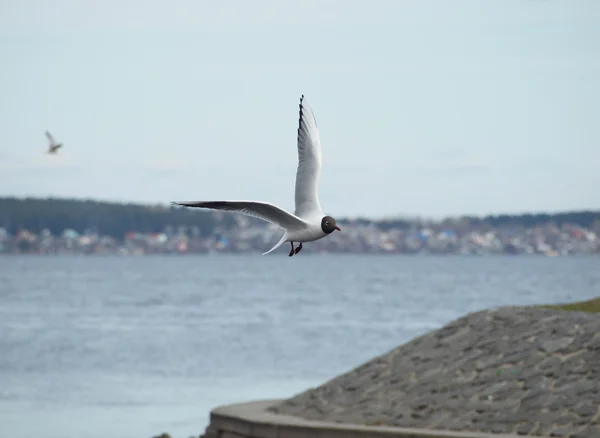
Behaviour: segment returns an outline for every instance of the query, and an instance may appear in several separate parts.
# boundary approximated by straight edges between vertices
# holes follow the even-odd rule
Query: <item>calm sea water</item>
[[[436,328],[468,312],[492,306],[581,300],[600,295],[600,258],[353,256],[349,255],[251,256],[225,256],[87,257],[44,257],[38,256],[0,257],[0,423],[3,436],[14,438],[61,438],[78,437],[147,438],[165,431],[178,438],[201,434],[208,421],[209,410],[218,405],[263,398],[287,397],[336,376],[420,334]]]

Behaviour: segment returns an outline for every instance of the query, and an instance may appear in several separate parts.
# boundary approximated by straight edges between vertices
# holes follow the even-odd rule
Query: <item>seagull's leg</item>
[[[291,250],[289,254],[289,257],[293,256],[295,254],[295,250],[294,247],[293,242],[290,242],[291,246]]]
[[[294,253],[297,254],[302,250],[302,242],[300,242],[299,246],[295,249]]]

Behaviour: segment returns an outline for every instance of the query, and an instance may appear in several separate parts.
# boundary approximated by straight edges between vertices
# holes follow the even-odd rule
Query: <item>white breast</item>
[[[287,236],[287,240],[295,242],[308,242],[317,240],[322,238],[328,235],[322,231],[321,227],[319,222],[319,224],[311,224],[310,227],[305,228],[298,230],[292,230],[288,231]]]

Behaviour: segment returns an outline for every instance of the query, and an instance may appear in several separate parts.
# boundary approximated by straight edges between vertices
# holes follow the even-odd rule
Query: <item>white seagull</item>
[[[176,205],[230,211],[258,218],[276,225],[285,231],[278,243],[263,255],[270,253],[286,242],[291,242],[290,257],[301,251],[303,242],[315,241],[327,236],[335,230],[341,231],[333,217],[326,215],[322,212],[318,197],[318,184],[322,163],[321,149],[318,129],[312,109],[304,100],[304,95],[301,96],[299,108],[299,124],[297,132],[298,164],[295,189],[295,214],[290,213],[273,204],[259,201],[209,201],[171,202]],[[294,249],[294,242],[299,242],[298,246]]]
[[[45,134],[49,141],[49,145],[47,153],[52,154],[56,154],[59,148],[60,148],[64,145],[61,143],[57,143],[52,135],[49,131],[46,131]]]

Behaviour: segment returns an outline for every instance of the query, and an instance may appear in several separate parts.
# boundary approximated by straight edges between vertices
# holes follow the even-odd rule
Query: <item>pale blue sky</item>
[[[600,0],[347,1],[305,0],[301,2],[282,1],[124,0],[0,0],[0,175],[0,195],[66,196],[159,203],[180,200],[255,199],[274,202],[293,211],[298,100],[303,92],[314,110],[320,130],[324,157],[320,196],[325,211],[334,216],[448,215],[600,208]],[[45,156],[47,128],[65,145],[59,156]]]

